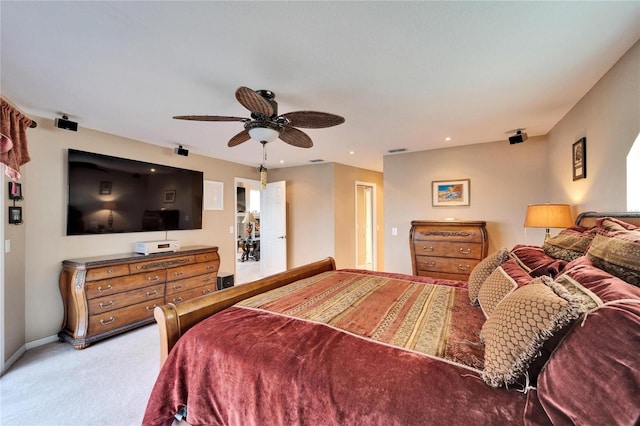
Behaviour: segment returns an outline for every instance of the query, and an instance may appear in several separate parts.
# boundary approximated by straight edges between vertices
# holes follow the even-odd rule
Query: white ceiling
[[[240,86],[275,91],[280,113],[301,110],[330,112],[345,117],[345,124],[331,128],[304,130],[314,141],[313,149],[294,148],[279,140],[269,144],[267,168],[307,164],[314,158],[380,171],[387,151],[398,147],[414,151],[508,139],[506,131],[524,126],[530,136],[546,134],[640,37],[640,1],[613,2],[249,2],[55,1],[35,2],[1,0],[1,93],[29,115],[53,118],[66,114],[83,128],[90,128],[174,149],[179,144],[195,153],[255,166],[263,160],[261,146],[253,140],[229,149],[226,141],[242,129],[242,122],[195,122],[172,120],[173,115],[205,114],[249,117],[249,113],[235,100],[234,91]]]

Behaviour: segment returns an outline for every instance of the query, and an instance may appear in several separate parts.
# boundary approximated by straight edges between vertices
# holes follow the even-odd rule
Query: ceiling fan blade
[[[243,130],[243,131],[237,134],[230,139],[228,143],[228,147],[233,147],[238,145],[250,139],[250,136],[247,130]]]
[[[297,147],[306,148],[310,148],[313,146],[313,142],[309,136],[303,132],[293,127],[287,126],[285,125],[280,133],[279,138],[285,142],[289,144]]]
[[[310,128],[323,128],[335,126],[344,123],[345,119],[340,116],[328,113],[309,111],[298,111],[296,112],[292,112],[286,113],[281,116],[288,120],[290,125],[295,127]]]
[[[249,119],[240,117],[224,116],[199,115],[198,115],[185,115],[181,116],[175,116],[172,118],[176,119],[198,121],[249,121]]]
[[[271,117],[274,113],[274,110],[271,104],[258,93],[251,89],[243,86],[237,89],[236,94],[236,99],[247,109],[252,112],[260,113],[267,117]]]

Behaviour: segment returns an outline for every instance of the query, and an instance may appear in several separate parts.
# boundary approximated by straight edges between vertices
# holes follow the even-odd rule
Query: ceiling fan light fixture
[[[267,143],[272,142],[278,138],[280,133],[280,126],[272,122],[266,121],[254,121],[246,123],[245,128],[248,132],[251,138],[256,141],[261,142],[265,142]]]

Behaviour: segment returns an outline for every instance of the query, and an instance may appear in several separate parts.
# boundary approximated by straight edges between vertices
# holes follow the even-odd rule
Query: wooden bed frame
[[[176,305],[170,303],[166,305],[155,307],[154,316],[159,327],[160,339],[160,364],[163,365],[169,353],[180,337],[189,329],[200,321],[238,302],[253,296],[320,273],[337,269],[333,258],[329,258],[305,265],[246,284],[229,288]]]
[[[160,339],[160,363],[163,365],[169,353],[178,340],[187,330],[200,321],[240,301],[253,296],[320,273],[337,269],[333,258],[326,259],[305,265],[243,285],[229,288],[176,305],[171,304],[155,307],[154,315],[159,327]],[[614,217],[640,227],[640,212],[585,212],[577,216],[574,224],[589,227],[594,226],[596,218],[607,217]]]

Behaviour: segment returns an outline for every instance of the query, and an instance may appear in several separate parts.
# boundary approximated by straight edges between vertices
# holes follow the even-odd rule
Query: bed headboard
[[[640,212],[598,212],[591,211],[587,212],[584,212],[578,215],[574,224],[586,227],[591,227],[595,225],[596,219],[604,217],[613,217],[640,227]]]

